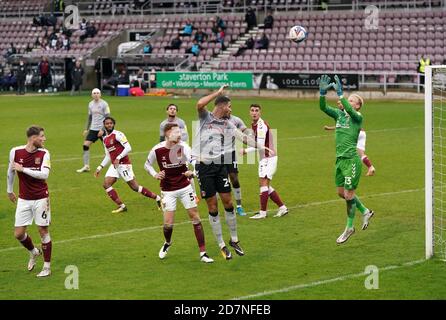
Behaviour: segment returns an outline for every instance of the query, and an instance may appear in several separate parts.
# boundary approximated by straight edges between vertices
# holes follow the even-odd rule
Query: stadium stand
[[[105,45],[114,37],[126,30],[150,31],[152,50],[150,54],[142,54],[143,42],[127,55],[136,68],[177,70],[251,70],[255,72],[324,72],[360,73],[364,79],[370,76],[377,77],[379,82],[386,80],[391,83],[398,82],[398,78],[407,77],[409,82],[415,82],[418,75],[417,66],[421,56],[428,56],[433,63],[443,63],[446,56],[446,37],[445,33],[446,17],[445,7],[431,9],[442,5],[443,1],[417,1],[405,2],[388,0],[380,13],[378,31],[364,26],[364,6],[371,4],[383,6],[382,2],[370,1],[356,1],[349,7],[357,10],[334,10],[322,11],[310,0],[260,0],[242,1],[230,0],[205,2],[212,8],[219,8],[226,13],[210,14],[187,14],[194,28],[194,32],[201,30],[208,35],[208,39],[202,43],[200,52],[195,56],[184,54],[192,46],[193,37],[181,37],[182,42],[179,49],[166,49],[173,38],[181,32],[186,21],[186,16],[167,14],[155,14],[157,9],[178,6],[186,11],[192,8],[208,10],[202,2],[190,1],[121,1],[97,0],[78,2],[92,14],[85,17],[96,26],[98,33],[92,38],[86,38],[84,42],[80,41],[80,31],[73,31],[70,51],[37,48],[27,55],[39,56],[43,54],[50,56],[89,58],[97,48]],[[39,38],[45,36],[45,27],[34,26],[29,16],[20,18],[5,18],[0,21],[0,64],[5,64],[4,54],[12,41],[20,55]],[[304,43],[297,45],[287,39],[289,27],[297,24],[305,26],[309,32],[309,37]],[[264,32],[269,41],[269,49],[246,49],[237,56],[234,55],[250,36],[258,40]],[[258,26],[247,31],[244,11],[248,5],[256,9]],[[218,15],[225,21],[224,38],[223,44],[217,41],[214,25]],[[265,8],[273,10],[274,24],[272,29],[261,29]],[[13,10],[17,9],[16,1],[0,1],[0,6],[13,16]],[[49,5],[48,1],[38,0],[28,7],[38,11]],[[172,64],[166,62],[173,57],[179,58]],[[153,13],[127,15],[128,12]],[[284,12],[293,8],[301,8],[293,12]],[[61,26],[61,17],[57,23]]]

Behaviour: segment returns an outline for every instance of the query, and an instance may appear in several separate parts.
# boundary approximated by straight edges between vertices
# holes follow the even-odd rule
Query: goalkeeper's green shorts
[[[360,157],[357,155],[352,158],[337,158],[335,168],[335,182],[337,187],[343,187],[347,190],[354,190],[358,187],[361,174],[362,166]]]

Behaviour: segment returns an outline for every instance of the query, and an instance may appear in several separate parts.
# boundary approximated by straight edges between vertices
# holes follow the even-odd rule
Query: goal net
[[[426,223],[426,258],[437,257],[442,260],[446,260],[446,66],[428,66],[425,71],[425,167]]]

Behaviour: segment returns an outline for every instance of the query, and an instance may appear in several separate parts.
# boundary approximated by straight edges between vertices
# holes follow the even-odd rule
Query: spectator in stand
[[[19,65],[17,69],[17,77],[16,75],[17,81],[17,94],[20,95],[24,95],[25,93],[25,84],[27,73],[27,67],[23,59],[21,58],[19,61]]]
[[[197,41],[195,40],[194,40],[191,48],[188,49],[184,52],[188,53],[192,53],[194,56],[198,56],[200,52],[201,48],[201,47]]]
[[[136,76],[137,80],[139,83],[140,88],[145,92],[146,91],[148,87],[148,83],[144,80],[144,72],[143,68],[139,68],[139,69]]]
[[[94,68],[96,76],[96,82],[97,80],[96,88],[102,90],[102,85],[101,87],[102,79],[101,61],[101,57],[99,55],[98,57],[95,64]]]
[[[87,26],[87,22],[85,18],[83,18],[79,25],[79,30],[84,31],[86,30]]]
[[[41,41],[39,37],[36,37],[36,39],[34,43],[34,47],[32,48],[36,49],[41,48]]]
[[[144,46],[143,49],[143,54],[151,54],[153,50],[153,48],[150,42],[151,41],[147,41]]]
[[[225,36],[225,33],[223,29],[221,28],[219,28],[219,32],[217,34],[216,42],[221,44],[223,50],[225,50],[224,40]]]
[[[77,60],[74,67],[71,72],[72,87],[71,91],[71,95],[73,95],[76,90],[80,96],[81,92],[81,87],[82,87],[84,71],[80,61],[78,60]]]
[[[64,0],[54,0],[54,11],[57,12],[64,12],[65,6]]]
[[[58,47],[58,37],[56,33],[54,31],[50,36],[49,40],[50,48],[55,49],[59,48]]]
[[[17,83],[16,77],[11,69],[10,69],[5,72],[6,73],[3,78],[3,89],[6,91],[10,91],[10,90],[15,88]]]
[[[67,51],[70,50],[71,46],[71,43],[70,38],[63,34],[62,33],[61,40],[61,47],[62,49]]]
[[[185,25],[182,31],[181,36],[185,36],[189,37],[193,35],[192,34],[194,28],[190,20],[187,20]]]
[[[16,48],[15,48],[13,43],[11,41],[10,45],[11,46],[7,49],[5,55],[3,56],[7,59],[11,56],[17,53],[17,52]]]
[[[217,16],[216,19],[216,23],[217,27],[222,29],[224,30],[226,29],[226,25],[224,21],[221,17]]]
[[[262,36],[257,42],[256,41],[255,48],[260,50],[264,49],[268,49],[269,45],[269,40],[265,33],[264,32]]]
[[[93,23],[87,22],[87,26],[84,34],[80,36],[80,42],[82,43],[85,39],[89,37],[92,38],[97,34],[97,32],[96,28]]]
[[[271,29],[273,28],[274,20],[273,16],[271,11],[268,11],[268,15],[266,16],[264,20],[264,25],[260,28],[267,29]]]
[[[245,21],[247,24],[247,31],[251,30],[252,28],[257,26],[257,19],[256,15],[254,11],[251,7],[249,7],[246,14],[245,15]]]
[[[238,56],[242,55],[245,50],[250,49],[250,50],[254,48],[255,42],[252,36],[246,40],[245,44],[240,47],[234,55],[234,56]]]
[[[50,47],[49,46],[48,42],[46,38],[43,38],[41,44],[41,49],[45,51],[48,50],[49,50]]]
[[[208,37],[209,36],[200,29],[198,29],[194,36],[194,40],[201,44],[202,43],[206,41]]]
[[[179,36],[178,35],[173,39],[172,40],[170,46],[166,46],[165,49],[177,50],[180,49],[182,42]]]
[[[33,48],[33,47],[30,42],[28,42],[26,47],[25,49],[25,53],[28,53],[32,52]]]
[[[51,80],[51,69],[50,65],[46,56],[43,56],[42,59],[38,65],[38,69],[40,76],[40,86],[39,93],[47,91],[49,84],[50,86]]]
[[[121,73],[119,75],[118,80],[118,84],[129,84],[129,77],[127,73],[126,69],[122,69]]]

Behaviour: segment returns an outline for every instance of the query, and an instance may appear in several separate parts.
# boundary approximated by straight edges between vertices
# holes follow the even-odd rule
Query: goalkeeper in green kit
[[[358,137],[362,124],[363,118],[359,111],[363,104],[363,100],[359,95],[355,94],[350,95],[347,100],[343,95],[342,84],[338,76],[335,76],[335,82],[331,84],[329,75],[323,75],[320,79],[320,109],[329,116],[335,119],[336,123],[335,135],[336,147],[335,181],[337,189],[338,195],[346,201],[347,209],[347,225],[344,231],[336,240],[337,244],[341,244],[345,242],[354,234],[355,230],[353,224],[356,208],[360,211],[363,217],[362,230],[364,230],[368,227],[370,220],[373,216],[374,212],[365,207],[354,193],[358,186],[360,178],[362,165],[356,149]],[[328,106],[325,95],[332,86],[335,90],[344,108],[342,110]]]

